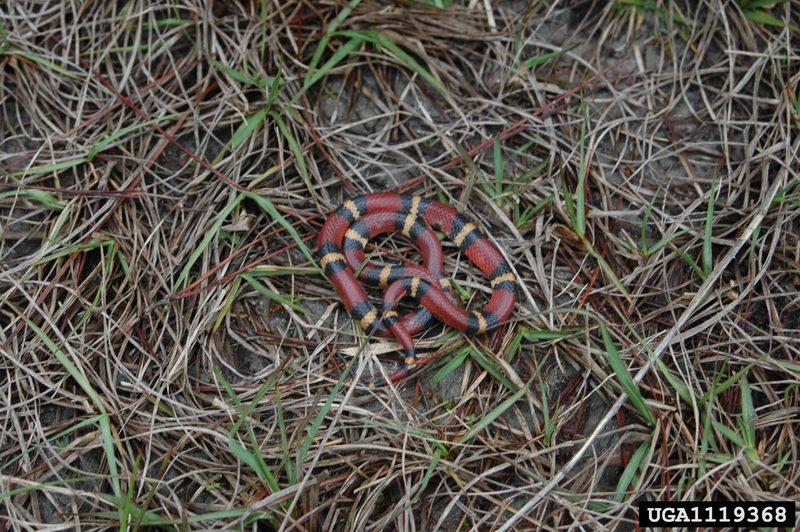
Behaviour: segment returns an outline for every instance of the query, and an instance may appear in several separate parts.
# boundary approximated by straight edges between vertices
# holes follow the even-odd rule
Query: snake
[[[368,334],[398,340],[405,353],[403,366],[382,383],[369,383],[372,388],[400,381],[411,373],[418,360],[412,336],[422,331],[436,319],[451,327],[469,334],[481,334],[505,322],[512,313],[517,297],[517,281],[512,269],[494,243],[482,233],[474,223],[451,206],[417,195],[388,192],[378,192],[360,195],[344,201],[326,220],[318,236],[318,253],[319,265],[331,282],[349,314]],[[488,278],[491,289],[490,299],[481,309],[466,310],[459,305],[448,276],[443,272],[444,255],[436,230],[447,236],[474,265]],[[385,233],[399,233],[411,241],[422,254],[423,264],[379,264],[367,260],[365,250],[368,242]],[[385,289],[380,311],[370,300],[364,284]],[[420,308],[401,316],[396,309],[401,300],[408,297],[414,300]]]

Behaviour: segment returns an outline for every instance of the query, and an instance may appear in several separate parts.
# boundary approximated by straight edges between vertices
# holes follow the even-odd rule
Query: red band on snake
[[[510,315],[516,302],[517,286],[513,272],[495,245],[478,230],[475,224],[451,207],[423,197],[393,193],[374,193],[356,197],[343,203],[326,221],[318,238],[320,264],[331,281],[349,313],[368,333],[383,337],[395,337],[407,352],[404,367],[390,377],[390,381],[397,382],[409,374],[416,360],[416,353],[411,336],[423,330],[435,317],[447,325],[468,333],[482,333],[504,322]],[[448,278],[443,272],[443,257],[441,245],[433,229],[441,231],[460,248],[461,252],[489,279],[493,291],[488,302],[482,309],[468,311],[457,305]],[[422,254],[424,266],[405,264],[384,266],[365,261],[364,248],[369,241],[382,233],[399,232],[413,241]],[[372,304],[362,283],[386,288],[381,312]],[[421,309],[416,312],[400,317],[394,308],[407,295],[417,301]]]

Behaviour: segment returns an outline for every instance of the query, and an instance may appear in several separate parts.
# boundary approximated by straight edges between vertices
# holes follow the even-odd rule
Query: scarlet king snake
[[[406,377],[416,363],[416,353],[411,336],[423,330],[434,316],[451,327],[470,333],[481,333],[505,321],[510,315],[516,302],[517,288],[515,277],[499,250],[469,220],[454,209],[439,202],[416,196],[393,193],[373,193],[356,197],[343,203],[326,221],[318,238],[320,264],[330,279],[349,313],[368,333],[383,337],[395,337],[407,352],[403,368],[388,379],[393,383]],[[469,312],[457,305],[447,276],[443,274],[443,257],[441,245],[433,229],[441,230],[458,246],[463,254],[489,278],[492,289],[490,300],[482,309]],[[364,249],[369,240],[381,234],[397,231],[413,240],[421,252],[425,266],[409,264],[380,266],[366,261]],[[373,305],[359,279],[365,283],[385,288],[382,313]],[[407,296],[413,297],[422,309],[401,317],[394,309],[401,299]]]

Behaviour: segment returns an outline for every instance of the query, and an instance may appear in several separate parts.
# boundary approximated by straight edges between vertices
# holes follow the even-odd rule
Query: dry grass
[[[42,2],[19,0],[0,8],[0,530],[139,527],[325,530],[632,529],[639,499],[798,499],[800,410],[800,203],[799,2],[679,2],[510,2],[421,3],[327,2],[164,2]],[[310,257],[323,219],[347,195],[387,189],[413,190],[460,205],[489,232],[509,257],[525,287],[511,322],[480,338],[436,327],[419,343],[430,356],[417,374],[397,387],[372,393],[358,382],[394,369],[401,354],[394,343],[363,337]],[[485,282],[449,244],[446,265],[471,306],[485,301]],[[403,240],[390,240],[374,255],[414,257]]]

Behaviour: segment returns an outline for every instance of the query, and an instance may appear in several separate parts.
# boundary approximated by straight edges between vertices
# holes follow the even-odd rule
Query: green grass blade
[[[493,158],[495,173],[495,196],[501,195],[503,190],[502,184],[505,173],[505,163],[502,152],[502,147],[500,141],[500,135],[497,135],[493,144]]]
[[[74,425],[52,436],[44,437],[47,444],[60,451],[63,447],[55,443],[60,439],[88,426],[99,423],[104,414],[99,414],[82,420]],[[4,462],[3,468],[7,469],[23,458],[29,456],[33,451],[37,451],[45,446],[45,444],[34,444],[28,446],[17,455]],[[0,494],[0,501],[2,501],[2,494]]]
[[[314,420],[309,430],[298,451],[297,458],[296,469],[299,473],[302,469],[307,455],[319,431],[321,426],[340,390],[351,369],[358,357],[353,357],[344,370],[329,394],[327,400]]]
[[[566,180],[562,180],[561,183],[562,193],[564,200],[565,206],[567,213],[566,213],[571,226],[575,227],[575,205],[573,195],[568,186]]]
[[[528,69],[535,69],[535,67],[545,63],[560,56],[573,49],[578,45],[569,48],[565,48],[551,52],[539,55],[532,56],[527,59],[523,62],[523,66]]]
[[[20,195],[28,196],[30,199],[38,202],[45,206],[55,210],[63,210],[64,207],[53,195],[46,191],[32,188],[24,188],[17,190],[11,190],[0,193],[0,199],[3,199]]]
[[[350,55],[353,51],[361,45],[364,39],[360,35],[354,36],[337,50],[325,63],[319,70],[312,71],[312,69],[309,69],[302,88],[292,97],[292,102],[296,102],[300,98],[314,85],[323,77],[329,73],[334,68],[344,59]]]
[[[745,451],[751,459],[758,459],[758,454],[756,448],[756,417],[754,405],[752,400],[751,389],[746,375],[740,383],[742,412],[740,418],[740,426],[745,446]]]
[[[606,325],[601,322],[600,325],[601,334],[603,338],[607,359],[619,382],[623,389],[630,399],[635,408],[643,415],[650,425],[655,425],[656,419],[650,410],[630,374],[627,367],[622,360],[612,339]]]
[[[124,502],[121,506],[119,519],[120,523],[119,531],[122,532],[128,530],[129,520],[131,509],[135,505],[134,500],[135,488],[136,480],[138,476],[139,461],[139,457],[137,456],[134,462],[133,467],[128,483],[127,492],[123,498]]]
[[[1,54],[8,50],[9,46],[7,34],[2,19],[0,19],[0,54]]]
[[[316,68],[329,42],[331,34],[335,33],[340,25],[345,21],[352,11],[356,7],[361,3],[361,0],[351,0],[339,13],[328,26],[325,34],[320,40],[309,64],[306,80],[313,75]]]
[[[416,493],[415,493],[410,502],[410,504],[415,504],[424,492],[432,477],[441,459],[445,453],[441,448],[437,448],[431,460],[431,462],[425,472]]]
[[[220,161],[226,154],[234,151],[246,141],[262,124],[268,115],[270,110],[269,106],[265,106],[255,113],[247,117],[243,123],[237,128],[230,140],[214,159],[212,165]]]
[[[782,20],[763,10],[753,9],[744,12],[744,16],[749,20],[765,25],[783,28],[786,25]]]
[[[588,167],[585,157],[586,130],[588,122],[588,109],[584,106],[585,117],[581,124],[579,144],[579,163],[578,180],[576,196],[574,230],[581,238],[585,237],[586,231],[586,205],[585,190]]]
[[[264,296],[271,300],[279,303],[299,313],[306,315],[311,315],[310,311],[302,306],[295,303],[289,298],[280,294],[270,290],[252,276],[246,273],[241,276],[243,280],[247,281],[254,289]]]
[[[688,405],[692,405],[692,395],[689,389],[684,382],[677,378],[669,369],[660,358],[654,358],[655,365],[656,365],[661,373],[675,390],[683,401]]]
[[[725,425],[715,420],[711,420],[714,428],[724,435],[724,436],[738,447],[743,449],[746,446],[744,441],[740,435],[736,431]]]
[[[694,259],[681,249],[677,248],[673,248],[676,254],[678,254],[692,269],[701,279],[702,281],[706,280],[707,276],[703,270],[696,262]]]
[[[529,387],[530,381],[514,393],[504,401],[500,405],[484,416],[464,435],[458,439],[458,443],[464,444],[468,442],[493,422],[516,402],[521,397],[526,393]]]
[[[213,58],[209,57],[208,60],[216,69],[225,73],[228,77],[245,85],[250,85],[261,89],[266,88],[267,84],[273,80],[268,77],[254,77],[239,71]]]
[[[524,331],[523,335],[526,340],[530,342],[535,342],[557,340],[568,338],[573,336],[580,332],[578,328],[574,327],[569,327],[561,330],[554,331],[552,330],[528,330]]]
[[[266,214],[280,225],[286,229],[301,252],[317,269],[320,273],[324,273],[318,267],[310,250],[291,223],[278,211],[270,200],[256,194],[248,192],[244,195],[249,198],[259,205],[259,206]]]
[[[228,314],[229,314],[233,304],[239,292],[242,280],[241,275],[238,275],[231,284],[222,307],[220,310],[212,328],[212,331],[217,331]]]
[[[657,242],[651,247],[650,247],[643,253],[645,257],[649,257],[656,253],[669,244],[676,238],[688,233],[688,230],[680,230],[664,237]]]
[[[271,85],[267,101],[261,109],[252,115],[246,118],[244,123],[240,125],[234,133],[231,139],[213,160],[212,164],[215,164],[224,157],[226,153],[233,152],[247,140],[261,125],[269,114],[275,100],[280,92],[282,77],[278,74],[272,78]]]
[[[470,352],[474,349],[470,346],[466,346],[457,351],[445,365],[441,368],[432,376],[431,381],[432,384],[437,384],[462,365],[470,355]]]
[[[293,485],[297,482],[296,472],[292,463],[290,455],[289,438],[286,426],[281,397],[280,388],[276,387],[274,396],[275,406],[275,410],[279,428],[281,447],[283,455],[281,463],[286,469],[286,473],[289,485]]]
[[[213,224],[205,234],[202,240],[198,246],[193,252],[175,283],[175,287],[179,287],[183,285],[190,275],[191,269],[197,260],[209,245],[217,236],[226,219],[245,197],[244,195],[239,195],[220,212]]]
[[[702,263],[704,275],[705,274],[706,279],[713,269],[713,250],[712,245],[714,208],[716,192],[716,180],[712,184],[707,210],[704,232]]]
[[[652,198],[644,212],[643,218],[641,224],[640,246],[642,251],[642,253],[645,257],[649,256],[649,252],[647,244],[646,233],[646,229],[653,209],[657,194],[653,194]]]
[[[0,47],[0,55],[15,55],[36,63],[53,72],[60,74],[65,77],[72,79],[78,79],[77,75],[69,70],[56,64],[49,60],[39,56],[14,47],[5,47],[4,49]]]
[[[139,123],[137,123],[114,132],[95,143],[88,151],[85,159],[90,162],[95,158],[97,154],[102,152],[110,146],[116,141],[135,131],[149,127],[155,124],[157,124],[177,118],[180,115],[167,115],[162,117],[156,118]]]
[[[170,518],[164,517],[150,510],[144,511],[140,506],[132,505],[130,509],[131,515],[142,525],[156,527],[172,527],[176,530],[184,530],[185,523],[192,524],[206,522],[219,524],[222,520],[239,518],[250,515],[258,515],[261,519],[268,514],[261,512],[254,512],[249,508],[224,510],[190,515],[183,517]],[[101,519],[116,519],[119,515],[115,512],[101,511],[86,514]],[[123,498],[105,494],[101,496],[116,507],[124,503]]]
[[[580,237],[583,244],[587,251],[597,262],[606,277],[610,279],[615,286],[630,304],[633,300],[611,267],[600,253],[596,251],[592,244],[584,237]]]
[[[314,188],[311,184],[304,156],[300,146],[290,129],[287,125],[282,116],[278,113],[270,113],[277,124],[282,135],[289,145],[290,149],[294,156],[300,174],[307,186],[312,197],[316,197],[316,192]]]
[[[540,392],[542,404],[543,425],[544,429],[543,430],[545,437],[544,443],[551,444],[553,441],[553,437],[556,428],[555,419],[551,418],[548,398],[547,393],[547,387],[544,382],[540,373],[537,373],[537,379],[539,383]]]
[[[387,36],[377,31],[377,43],[388,50],[402,62],[406,64],[410,69],[416,72],[438,90],[444,96],[449,96],[449,92],[445,86],[424,67],[419,63],[409,54]]]
[[[102,400],[85,375],[79,371],[77,367],[72,361],[42,329],[25,316],[20,314],[27,324],[47,347],[66,370],[84,391],[101,415],[99,419],[100,432],[102,437],[102,444],[108,464],[112,487],[115,495],[120,496],[121,490],[116,458],[114,451],[113,442],[115,441],[109,417]]]
[[[635,480],[638,471],[642,468],[643,462],[649,451],[651,446],[650,442],[643,442],[637,449],[631,458],[628,464],[621,475],[616,487],[615,493],[613,497],[615,501],[620,502],[624,499],[629,487]]]
[[[32,176],[58,172],[84,164],[86,161],[86,157],[80,157],[77,158],[46,165],[28,168],[10,172],[10,176]]]
[[[705,402],[709,401],[712,397],[720,395],[741,380],[750,370],[753,366],[752,364],[748,364],[733,375],[722,382],[721,383],[715,382],[709,390],[703,395],[702,400]]]
[[[281,490],[279,484],[261,456],[250,451],[238,442],[235,435],[241,425],[246,425],[247,432],[253,449],[258,449],[258,445],[255,440],[255,436],[248,422],[250,413],[246,412],[237,394],[224,375],[218,368],[214,367],[213,370],[215,377],[221,384],[239,414],[239,418],[229,432],[228,447],[232,454],[241,462],[245,463],[263,479],[273,492]],[[257,404],[255,400],[251,405]]]
[[[517,387],[505,374],[501,366],[490,357],[485,356],[479,349],[472,349],[469,354],[473,360],[496,380],[508,389],[512,391],[516,391]]]

